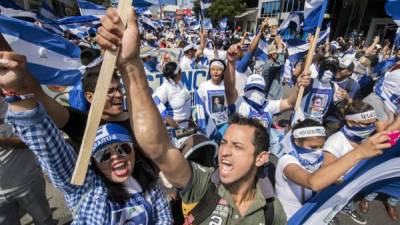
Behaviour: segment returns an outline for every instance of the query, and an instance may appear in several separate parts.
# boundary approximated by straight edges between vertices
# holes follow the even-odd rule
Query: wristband
[[[34,98],[36,96],[32,93],[28,93],[30,94],[20,95],[7,96],[4,98],[5,102],[10,103],[14,103],[16,102],[25,100]]]

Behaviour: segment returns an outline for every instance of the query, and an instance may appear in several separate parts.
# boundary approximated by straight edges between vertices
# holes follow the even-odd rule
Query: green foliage
[[[193,3],[193,7],[192,9],[194,13],[196,16],[197,17],[199,16],[201,12],[200,1],[201,0],[195,0]]]

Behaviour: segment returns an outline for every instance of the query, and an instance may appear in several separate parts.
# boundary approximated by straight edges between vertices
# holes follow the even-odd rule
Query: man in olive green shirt
[[[140,51],[140,36],[137,24],[137,19],[133,9],[129,11],[126,30],[121,25],[121,20],[116,10],[110,8],[102,19],[102,26],[98,28],[97,42],[104,49],[115,50],[117,45],[121,47],[118,56],[117,65],[122,75],[125,86],[126,86],[131,122],[138,143],[143,150],[158,166],[170,183],[179,189],[185,202],[195,202],[202,199],[211,183],[211,175],[212,171],[208,168],[203,168],[189,162],[184,157],[180,151],[171,144],[165,126],[149,92],[149,87],[143,65],[139,55]],[[218,189],[219,201],[214,210],[201,224],[216,225],[226,225],[230,224],[251,225],[265,224],[264,207],[266,200],[265,193],[261,193],[260,179],[256,178],[260,168],[269,161],[269,138],[266,129],[256,120],[238,116],[227,129],[221,142],[218,155],[219,168],[216,173],[219,181]],[[235,73],[235,65],[234,61],[238,54],[237,46],[231,46],[227,53],[228,63],[224,77],[233,77],[231,73]],[[273,224],[279,225],[287,222],[278,199],[274,199],[274,213]]]

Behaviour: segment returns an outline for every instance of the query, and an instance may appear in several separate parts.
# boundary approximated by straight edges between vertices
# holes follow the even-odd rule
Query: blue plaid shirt
[[[69,208],[75,213],[73,224],[102,225],[111,224],[119,224],[121,220],[124,224],[136,224],[139,219],[141,224],[171,225],[173,221],[169,205],[162,191],[158,185],[145,193],[132,194],[132,197],[123,204],[118,204],[110,201],[108,197],[106,188],[100,177],[95,174],[93,170],[89,169],[83,186],[76,186],[69,183],[71,179],[77,157],[72,147],[65,141],[61,132],[47,115],[41,104],[34,109],[23,112],[16,112],[8,111],[7,116],[7,120],[13,127],[16,133],[35,154],[39,161],[40,165],[49,176],[53,184],[63,192]],[[151,214],[138,216],[134,222],[132,219],[132,211],[145,211],[146,205],[151,209],[146,212]],[[125,212],[130,212],[127,219]]]

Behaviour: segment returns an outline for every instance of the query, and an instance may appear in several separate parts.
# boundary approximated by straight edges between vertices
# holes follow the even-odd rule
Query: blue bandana
[[[376,129],[375,124],[372,124],[366,127],[351,127],[346,125],[342,127],[340,131],[344,134],[347,139],[351,141],[356,143],[360,143],[364,141],[366,139],[373,133],[374,133]]]

